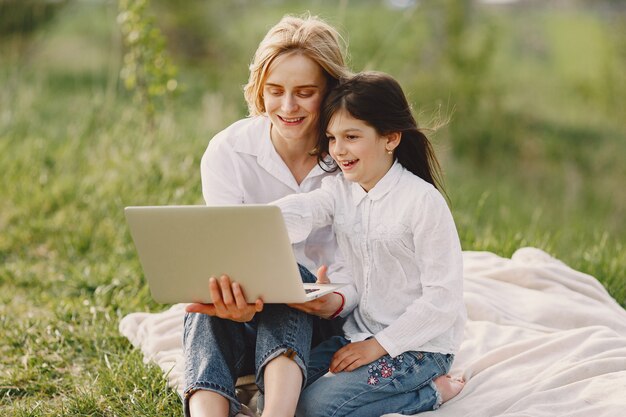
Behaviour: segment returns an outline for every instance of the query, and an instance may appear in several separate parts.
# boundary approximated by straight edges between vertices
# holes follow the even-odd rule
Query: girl
[[[331,373],[319,379],[303,391],[297,410],[297,416],[378,416],[388,413],[414,414],[421,411],[434,409],[461,390],[464,382],[446,377],[461,342],[466,317],[462,294],[462,259],[460,243],[450,211],[439,191],[439,167],[428,139],[418,128],[402,89],[394,79],[382,73],[369,72],[360,74],[336,87],[328,96],[322,109],[320,126],[324,127],[318,150],[319,164],[324,164],[324,156],[330,154],[343,175],[323,179],[321,188],[306,194],[288,196],[274,203],[282,209],[292,242],[299,242],[319,227],[334,226],[340,249],[351,269],[352,283],[334,296],[344,301],[334,315],[349,315],[344,326],[346,337],[336,336],[318,346],[311,354],[311,362],[328,362]]]
[[[207,205],[217,205],[266,203],[289,194],[311,191],[319,188],[322,178],[335,175],[317,167],[317,158],[311,152],[317,144],[320,106],[323,98],[339,79],[350,74],[344,62],[340,36],[334,28],[314,17],[301,18],[286,16],[268,32],[255,53],[245,94],[251,117],[238,121],[214,137],[210,142],[201,162],[202,188]],[[211,279],[210,288],[214,305],[191,304],[187,308],[184,333],[185,381],[184,407],[186,416],[233,416],[242,409],[235,393],[235,381],[240,375],[255,374],[257,384],[265,397],[264,416],[293,416],[301,389],[313,376],[324,372],[307,367],[313,329],[322,322],[316,316],[329,317],[337,308],[335,294],[293,308],[283,305],[246,304],[242,287],[223,276]],[[316,281],[310,271],[324,264],[331,266],[328,274],[333,281],[342,282],[347,280],[340,261],[335,258],[336,244],[331,227],[320,229],[295,246],[296,258],[306,268],[301,268],[303,280],[309,282]],[[326,279],[326,268],[321,267],[320,280]]]

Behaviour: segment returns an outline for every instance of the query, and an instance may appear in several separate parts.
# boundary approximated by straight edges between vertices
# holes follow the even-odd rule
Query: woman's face
[[[277,140],[306,140],[317,141],[317,133],[320,108],[326,87],[326,80],[322,68],[314,61],[300,53],[291,53],[278,56],[270,65],[263,89],[263,95],[266,112],[272,123],[272,139]]]

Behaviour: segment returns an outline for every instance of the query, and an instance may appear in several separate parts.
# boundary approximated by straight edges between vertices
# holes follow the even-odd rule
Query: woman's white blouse
[[[270,120],[266,117],[254,117],[240,120],[220,132],[210,141],[201,161],[201,174],[203,195],[207,205],[264,204],[293,193],[303,193],[319,188],[323,178],[336,175],[326,172],[317,166],[311,170],[306,178],[298,185],[292,174],[273,146],[270,136]],[[305,240],[293,245],[296,260],[314,273],[320,265],[329,265],[328,275],[332,282],[344,282],[349,281],[338,250],[332,227],[328,226],[315,231]]]
[[[346,297],[346,308],[341,316],[349,315],[343,330],[352,341],[359,341],[374,336],[392,357],[407,351],[425,351],[447,353],[457,353],[462,339],[466,316],[462,288],[462,252],[454,222],[445,200],[433,186],[405,169],[397,161],[383,178],[367,194],[358,184],[347,181],[342,175],[325,178],[320,189],[304,194],[288,196],[273,203],[279,206],[283,212],[292,241],[300,242],[318,228],[333,225],[346,264],[351,268],[352,285],[341,291]]]

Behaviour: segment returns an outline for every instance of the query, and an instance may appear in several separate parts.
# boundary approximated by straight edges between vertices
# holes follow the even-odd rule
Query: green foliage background
[[[415,8],[393,9],[385,1],[195,1],[153,0],[148,10],[166,43],[168,57],[177,68],[178,95],[155,107],[152,121],[120,79],[125,54],[117,1],[66,1],[33,14],[16,7],[43,2],[0,1],[0,286],[0,415],[29,416],[180,415],[179,398],[167,387],[160,371],[142,363],[142,358],[116,330],[120,318],[131,311],[157,311],[167,307],[152,303],[123,217],[123,206],[149,204],[202,204],[198,161],[212,135],[246,113],[242,90],[251,57],[264,32],[284,14],[311,11],[337,26],[348,40],[352,69],[378,69],[396,76],[408,92],[421,125],[428,126],[443,119],[449,121],[433,137],[447,177],[447,187],[464,250],[488,250],[507,257],[522,245],[542,248],[573,267],[597,277],[622,306],[626,305],[626,254],[624,250],[626,198],[626,14],[621,2],[522,2],[502,7],[467,1],[420,1]]]

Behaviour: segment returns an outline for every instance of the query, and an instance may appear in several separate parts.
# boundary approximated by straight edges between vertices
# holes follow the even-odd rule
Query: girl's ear
[[[388,151],[393,151],[400,144],[402,133],[400,132],[393,132],[386,135],[385,134],[386,144],[385,146]]]

